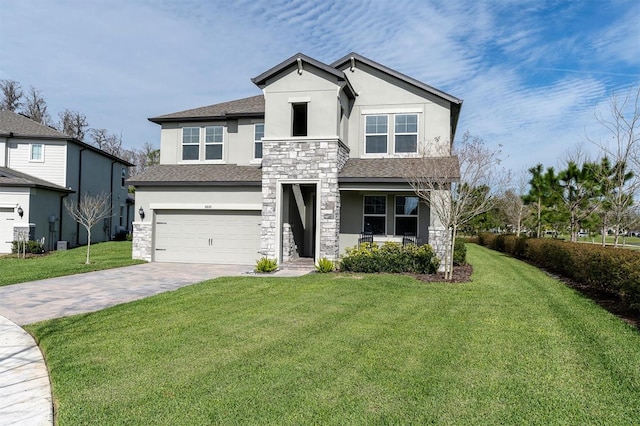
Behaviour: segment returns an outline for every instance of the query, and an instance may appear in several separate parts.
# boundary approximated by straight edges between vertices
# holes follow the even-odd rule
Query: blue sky
[[[31,84],[42,91],[54,119],[65,107],[85,113],[91,126],[122,134],[126,147],[140,147],[147,141],[159,147],[159,126],[146,121],[149,117],[261,93],[249,80],[299,51],[328,64],[352,50],[464,100],[458,136],[468,129],[493,147],[502,146],[505,166],[517,172],[537,164],[553,165],[579,142],[590,150],[586,137],[607,138],[593,117],[596,111],[606,112],[609,95],[640,86],[640,3],[636,0],[583,1],[505,0],[467,0],[445,1],[414,0],[294,1],[262,0],[209,1],[101,0],[5,0],[0,5],[0,78],[17,80],[27,89]]]

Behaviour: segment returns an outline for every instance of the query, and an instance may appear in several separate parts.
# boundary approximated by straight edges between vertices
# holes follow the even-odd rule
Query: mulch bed
[[[463,265],[459,266],[454,266],[451,280],[445,280],[444,273],[428,274],[407,274],[420,281],[429,283],[436,282],[441,282],[464,283],[471,281],[471,276],[473,269],[471,265]]]

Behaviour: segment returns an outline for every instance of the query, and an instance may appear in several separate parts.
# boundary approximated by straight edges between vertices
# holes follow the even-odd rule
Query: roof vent
[[[303,71],[302,64],[302,60],[301,58],[297,58],[298,73],[300,75],[302,75]]]
[[[354,72],[355,68],[355,57],[351,56],[350,59],[350,71],[353,72]]]

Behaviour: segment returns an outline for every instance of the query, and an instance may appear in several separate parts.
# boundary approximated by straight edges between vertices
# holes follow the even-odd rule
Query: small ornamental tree
[[[77,222],[85,228],[87,232],[87,245],[86,260],[85,264],[90,264],[91,229],[102,220],[111,216],[111,211],[110,198],[109,194],[101,194],[95,195],[87,194],[81,198],[80,202],[76,203],[72,200],[65,199],[64,204],[67,211],[74,219]]]

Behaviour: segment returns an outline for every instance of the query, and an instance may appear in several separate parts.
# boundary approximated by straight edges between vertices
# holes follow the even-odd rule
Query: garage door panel
[[[260,234],[260,226],[261,216],[259,211],[167,211],[156,212],[155,233],[155,260],[169,262],[220,263],[253,264],[259,256]]]

